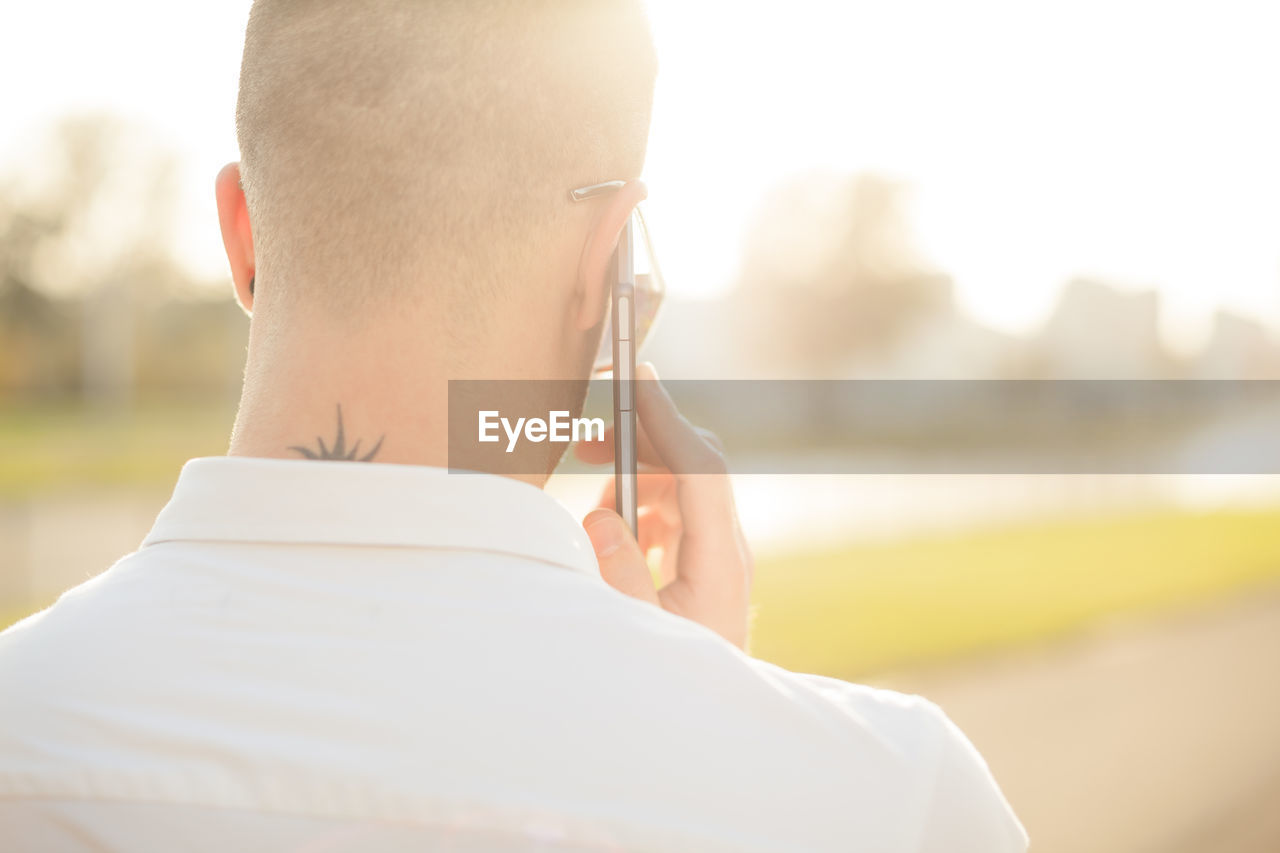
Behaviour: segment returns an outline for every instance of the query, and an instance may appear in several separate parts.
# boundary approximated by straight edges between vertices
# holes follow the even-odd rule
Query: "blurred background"
[[[648,354],[665,378],[1070,379],[1280,379],[1280,54],[1272,47],[1280,15],[1270,2],[862,2],[710,3],[650,0],[661,65],[647,170],[649,222],[671,293]],[[753,653],[787,667],[922,693],[940,704],[978,745],[1040,851],[1277,851],[1280,838],[1280,477],[1262,476],[1035,475],[738,476],[742,520],[759,554]],[[0,72],[7,81],[0,132],[0,625],[18,620],[138,546],[187,458],[225,452],[243,365],[248,320],[234,305],[217,229],[212,177],[237,154],[232,120],[247,3],[50,2],[5,7]],[[599,481],[564,475],[551,489],[578,514],[590,507]],[[1229,443],[1238,425],[1227,411],[1205,433]]]

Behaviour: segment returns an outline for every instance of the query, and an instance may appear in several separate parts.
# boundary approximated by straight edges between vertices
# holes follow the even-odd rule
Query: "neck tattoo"
[[[317,436],[317,448],[311,448],[295,445],[287,448],[296,452],[308,459],[317,460],[331,460],[371,462],[381,448],[385,433],[364,456],[359,455],[359,450],[362,439],[358,439],[349,449],[346,445],[341,405],[337,403],[337,431],[332,446],[327,445],[322,437]]]

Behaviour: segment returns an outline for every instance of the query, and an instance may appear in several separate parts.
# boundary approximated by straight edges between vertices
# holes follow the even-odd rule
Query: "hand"
[[[615,510],[613,477],[606,488],[598,507],[582,521],[594,548],[603,580],[620,591],[711,628],[740,648],[747,649],[753,562],[740,527],[721,444],[715,436],[690,424],[678,411],[649,363],[638,366],[635,386],[638,421],[637,449],[641,469],[638,478],[638,543]],[[580,443],[574,452],[586,463],[601,464],[613,462],[612,429],[599,441]],[[660,587],[656,588],[647,562],[647,553],[661,549]]]

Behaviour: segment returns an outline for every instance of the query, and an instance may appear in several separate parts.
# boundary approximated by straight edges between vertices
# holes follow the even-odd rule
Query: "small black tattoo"
[[[306,459],[323,460],[334,460],[370,462],[381,448],[385,435],[379,438],[376,444],[364,456],[358,456],[361,440],[357,440],[351,448],[346,447],[341,405],[337,404],[337,433],[332,447],[326,445],[322,437],[317,436],[318,450],[300,446],[291,446],[287,449],[300,453]]]

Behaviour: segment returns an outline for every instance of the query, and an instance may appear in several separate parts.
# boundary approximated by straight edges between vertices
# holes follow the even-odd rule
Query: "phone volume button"
[[[634,409],[634,383],[633,358],[630,341],[618,341],[618,363],[615,370],[617,381],[618,407],[620,410],[629,411]]]
[[[633,336],[633,323],[631,307],[631,298],[626,296],[620,296],[617,300],[617,320],[619,328],[619,338],[623,340],[630,340]]]

